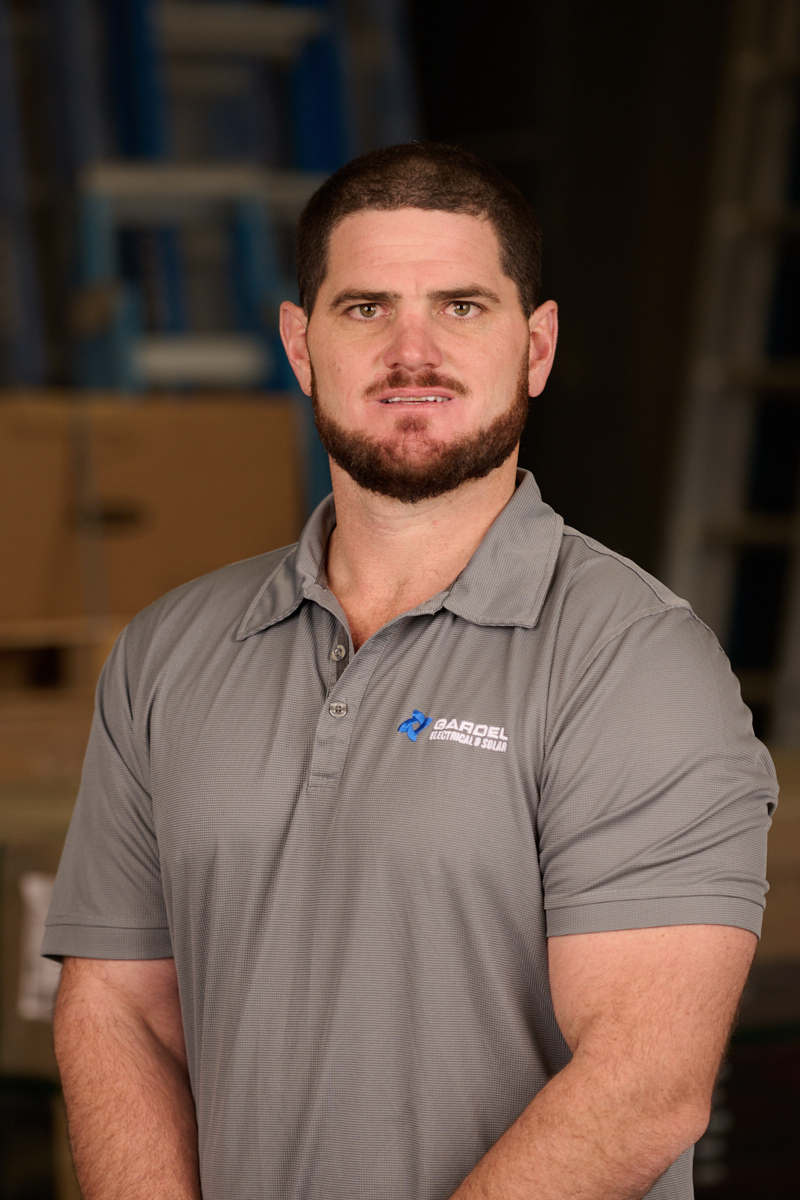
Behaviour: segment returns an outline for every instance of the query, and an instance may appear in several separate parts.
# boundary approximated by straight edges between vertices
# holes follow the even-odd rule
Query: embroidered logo
[[[428,741],[447,741],[491,751],[503,753],[508,749],[509,739],[503,727],[445,718],[434,719],[414,708],[412,717],[403,721],[398,728],[398,732],[405,733],[412,742],[416,742],[419,734],[432,725],[433,727],[427,736]]]
[[[506,752],[509,740],[504,727],[494,726],[466,721],[457,721],[456,719],[438,718],[435,723],[431,732],[428,736],[428,741],[452,741],[465,745],[498,752]]]
[[[432,718],[427,717],[420,711],[414,708],[412,717],[403,721],[398,728],[398,732],[405,733],[412,742],[416,742],[418,734],[428,727],[432,722]]]

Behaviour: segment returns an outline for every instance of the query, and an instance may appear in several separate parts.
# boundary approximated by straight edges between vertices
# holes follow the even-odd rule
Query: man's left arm
[[[725,925],[677,925],[552,937],[549,942],[549,973],[556,1017],[574,1058],[545,1086],[454,1193],[455,1200],[639,1200],[665,1170],[703,1134],[708,1123],[713,1086],[756,945],[755,934]]]

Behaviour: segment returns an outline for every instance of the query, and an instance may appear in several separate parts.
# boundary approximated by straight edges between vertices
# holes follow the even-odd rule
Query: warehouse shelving
[[[800,336],[780,336],[781,322],[797,322],[793,299],[782,282],[800,231],[800,200],[793,178],[800,166],[798,99],[800,84],[800,3],[796,0],[736,0],[718,115],[710,184],[708,217],[703,238],[693,310],[694,339],[689,356],[683,436],[663,574],[674,591],[686,596],[727,647],[761,731],[789,744],[800,745],[800,537],[792,463],[788,464],[783,495],[766,494],[763,482],[763,432],[783,422],[788,440],[800,399]]]

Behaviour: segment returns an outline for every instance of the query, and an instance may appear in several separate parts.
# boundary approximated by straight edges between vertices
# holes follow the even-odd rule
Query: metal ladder
[[[396,140],[416,133],[408,60],[402,41],[401,0],[309,0],[279,4],[242,0],[47,0],[73,12],[74,22],[86,24],[87,14],[103,27],[112,80],[117,144],[115,161],[84,161],[79,172],[79,276],[73,311],[76,380],[83,386],[127,389],[237,387],[297,391],[277,334],[277,308],[282,299],[293,296],[291,249],[293,227],[302,206],[326,173],[366,146],[363,139]],[[274,146],[240,145],[230,121],[216,144],[200,144],[201,136],[225,111],[225,104],[251,100],[254,113],[276,98],[263,92],[265,74],[280,87],[283,108],[272,112]],[[312,505],[330,488],[327,463],[305,401],[298,405],[306,430],[308,493]],[[358,104],[363,112],[377,105],[382,118],[355,129]],[[230,302],[215,324],[212,300],[226,296]],[[209,121],[201,103],[217,104]],[[200,327],[191,317],[204,308]]]
[[[800,229],[798,90],[800,75],[800,0],[735,0],[719,106],[709,193],[709,211],[703,239],[693,309],[693,341],[689,350],[683,434],[662,574],[674,591],[687,597],[727,648],[759,732],[775,740],[800,746],[800,527],[797,510],[797,473],[800,460],[800,332],[798,233]]]
[[[79,175],[80,212],[78,325],[84,332],[78,360],[79,381],[89,386],[148,387],[286,387],[289,382],[271,318],[288,289],[277,229],[280,220],[292,220],[321,179],[319,173],[260,172],[252,166],[222,162],[176,162],[168,95],[171,76],[186,77],[213,89],[221,76],[241,74],[254,59],[298,64],[307,48],[325,49],[326,13],[312,7],[174,0],[119,0],[105,6],[105,32],[111,66],[119,157],[116,162],[90,163]],[[217,233],[217,253],[227,257],[227,278],[217,280],[218,291],[231,291],[231,309],[221,331],[189,332],[185,232],[199,227],[207,242]],[[327,115],[315,125],[328,127],[327,145],[316,146],[320,156],[342,149],[334,144],[339,109],[332,94],[321,98],[319,86],[310,96],[326,100]]]
[[[294,288],[280,269],[273,234],[275,217],[291,223],[324,177],[307,172],[272,171],[259,167],[169,163],[99,162],[86,167],[80,178],[82,288],[76,300],[84,334],[83,382],[87,386],[115,386],[137,391],[148,387],[289,387],[288,368],[274,332],[265,328],[265,318]],[[231,226],[238,258],[239,332],[145,332],[139,292],[122,278],[117,233],[125,224],[160,232],[194,219],[216,219]]]

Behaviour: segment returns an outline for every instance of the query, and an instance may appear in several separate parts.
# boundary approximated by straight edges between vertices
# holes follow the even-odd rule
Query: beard
[[[400,418],[388,440],[347,430],[325,411],[320,402],[312,365],[311,390],[315,421],[321,442],[334,462],[365,490],[407,503],[415,503],[449,493],[469,481],[481,479],[503,464],[518,446],[529,413],[528,358],[527,351],[518,377],[516,391],[509,408],[490,423],[474,432],[461,435],[447,442],[429,436],[427,417],[408,414]],[[453,388],[453,381],[429,371],[413,379],[396,370],[386,380],[385,387]],[[465,389],[460,385],[457,392],[464,395]]]

